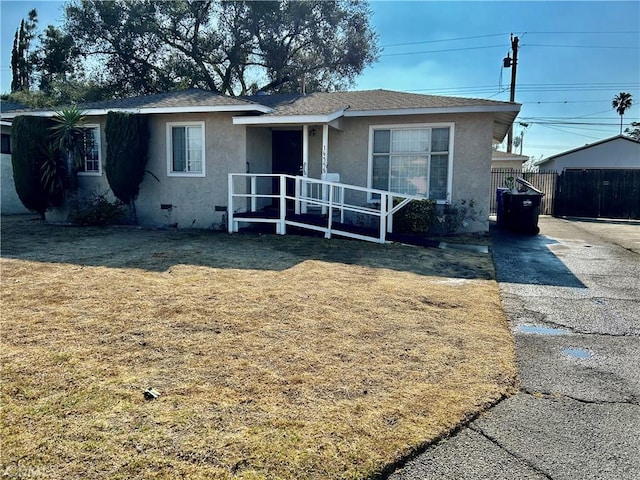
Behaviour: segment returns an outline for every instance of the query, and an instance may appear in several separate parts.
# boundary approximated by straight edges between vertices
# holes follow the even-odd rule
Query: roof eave
[[[510,129],[513,123],[519,114],[520,108],[520,104],[513,104],[516,108],[515,110],[505,111],[497,111],[494,113],[493,132],[493,139],[499,143],[503,141]]]
[[[273,111],[271,108],[261,105],[232,105],[210,106],[152,107],[135,107],[95,108],[84,109],[80,106],[84,116],[100,116],[105,115],[109,112],[121,112],[141,114],[162,114],[185,113],[216,113],[257,112],[267,114]],[[39,110],[33,111],[25,110],[27,111],[9,112],[2,114],[3,119],[12,119],[20,115],[26,115],[48,117],[52,117],[56,115],[58,111],[50,110]]]
[[[233,125],[239,125],[259,126],[262,125],[317,125],[328,124],[345,115],[345,110],[342,109],[325,115],[279,115],[257,116],[245,116],[233,117]]]
[[[346,110],[344,116],[349,117],[384,116],[418,115],[435,114],[481,113],[506,112],[519,112],[520,108],[520,104],[506,104],[502,105],[489,106],[485,105],[465,106],[443,107],[427,107],[409,108],[387,109],[361,110]]]
[[[506,115],[510,120],[509,127],[520,111],[520,104],[503,104],[505,105],[485,106],[487,105],[448,107],[399,108],[394,109],[358,110],[342,109],[327,115],[282,115],[234,117],[233,123],[239,125],[276,125],[309,124],[323,124],[328,123],[340,117],[358,117],[391,116],[423,115],[444,114],[483,113],[492,113]],[[503,139],[508,130],[508,126],[504,131]]]

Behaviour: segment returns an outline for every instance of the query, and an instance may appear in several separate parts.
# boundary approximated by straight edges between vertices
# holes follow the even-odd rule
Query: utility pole
[[[510,102],[514,103],[515,99],[516,78],[518,58],[518,49],[519,37],[511,35],[511,46],[513,53],[513,59],[508,55],[503,61],[504,68],[512,67],[511,75],[510,98]],[[511,126],[508,133],[507,150],[508,154],[512,152],[513,138],[513,126]]]
[[[520,138],[519,147],[520,151],[519,154],[522,155],[523,151],[523,141],[525,130],[525,129],[529,127],[529,124],[525,122],[519,122],[519,124],[522,128],[521,132],[520,133]]]

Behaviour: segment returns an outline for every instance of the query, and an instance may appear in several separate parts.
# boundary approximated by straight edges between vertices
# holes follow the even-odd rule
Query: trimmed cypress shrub
[[[106,174],[111,190],[118,199],[129,206],[137,223],[135,212],[135,201],[139,193],[139,188],[145,174],[148,157],[148,149],[149,129],[147,116],[120,112],[108,112],[106,120],[105,132],[107,144],[106,161]]]
[[[51,207],[61,205],[64,200],[64,192],[62,188],[45,189],[42,179],[43,175],[43,166],[49,159],[49,155],[55,154],[51,147],[49,130],[53,123],[49,118],[28,116],[18,116],[13,120],[11,132],[12,138],[12,162],[14,181],[17,194],[24,206],[28,209],[40,213],[43,219],[45,211]]]

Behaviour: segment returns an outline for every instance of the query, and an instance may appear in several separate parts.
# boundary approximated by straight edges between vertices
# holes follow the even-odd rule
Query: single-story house
[[[491,165],[491,171],[503,171],[516,170],[521,171],[523,164],[529,160],[528,156],[495,150],[492,152]]]
[[[3,118],[0,121],[0,136],[1,142],[0,147],[0,212],[4,215],[13,214],[29,213],[20,200],[14,187],[12,161],[11,158],[11,121]],[[0,104],[0,111],[5,112],[20,110],[26,107],[20,104],[2,101]]]
[[[246,208],[247,204],[269,205],[273,199],[261,197],[257,203],[253,182],[259,183],[260,175],[283,174],[336,182],[359,188],[349,201],[364,207],[363,213],[379,207],[382,191],[391,191],[408,196],[434,199],[441,204],[473,199],[481,213],[471,230],[487,230],[490,195],[490,173],[493,141],[502,141],[520,109],[520,104],[487,100],[424,95],[382,90],[300,94],[260,95],[248,97],[229,97],[196,89],[79,105],[85,113],[86,124],[95,138],[95,149],[87,157],[79,181],[81,190],[109,191],[104,169],[107,145],[104,130],[107,111],[124,111],[147,115],[150,121],[149,172],[142,184],[136,206],[139,223],[143,225],[210,228],[226,222],[226,217]],[[54,115],[53,110],[2,112],[8,120],[18,115]],[[279,191],[276,181],[271,177],[267,182],[273,196]],[[230,179],[230,174],[240,174],[239,178]],[[56,220],[56,211],[47,216]]]
[[[538,170],[553,170],[560,172],[566,169],[640,169],[640,142],[623,135],[618,135],[600,141],[570,150],[544,159],[536,163]]]

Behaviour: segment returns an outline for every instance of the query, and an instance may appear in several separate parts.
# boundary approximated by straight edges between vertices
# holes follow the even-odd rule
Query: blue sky
[[[620,117],[611,107],[611,99],[621,91],[632,93],[635,104],[624,116],[625,127],[632,121],[640,121],[640,2],[592,1],[554,2],[489,2],[371,1],[373,23],[383,50],[380,61],[367,69],[357,80],[356,89],[380,88],[419,93],[491,99],[508,101],[511,70],[502,68],[502,60],[510,49],[510,32],[519,37],[520,44],[516,86],[516,101],[523,104],[516,126],[516,136],[524,129],[523,155],[541,158],[618,134]],[[41,28],[62,18],[62,2],[1,1],[1,92],[8,92],[10,84],[10,51],[14,33],[21,20],[33,6],[38,10]]]

